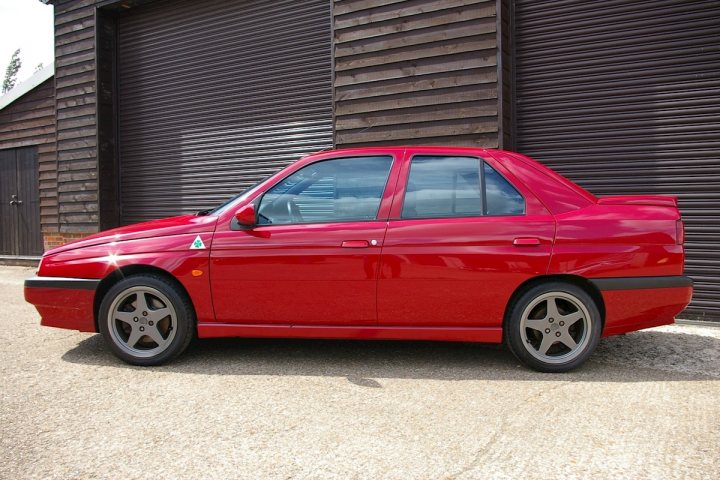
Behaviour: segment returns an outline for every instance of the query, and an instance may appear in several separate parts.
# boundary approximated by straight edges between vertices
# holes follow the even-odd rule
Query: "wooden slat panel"
[[[410,143],[437,144],[441,141],[457,145],[497,146],[498,118],[497,97],[497,24],[495,16],[495,1],[411,0],[390,2],[367,0],[336,0],[334,5],[335,99],[335,142],[337,146]]]
[[[358,41],[363,41],[370,43],[377,41],[379,37],[396,34],[398,37],[411,39],[416,36],[421,36],[427,33],[427,29],[440,28],[448,24],[465,22],[474,23],[477,29],[473,34],[484,33],[494,30],[494,25],[490,31],[489,26],[493,24],[493,5],[471,5],[451,10],[444,10],[434,14],[429,14],[424,12],[416,17],[405,18],[405,22],[398,24],[385,22],[370,32],[364,27],[338,30],[335,35],[338,42],[343,43]]]
[[[97,135],[96,120],[95,51],[96,47],[95,30],[95,12],[97,0],[82,0],[70,2],[57,2],[55,6],[56,95],[57,123],[57,167],[60,172],[57,177],[57,190],[63,193],[60,207],[56,213],[62,232],[91,232],[97,230]],[[94,195],[94,202],[87,202],[80,195]]]
[[[375,82],[362,89],[357,89],[354,85],[340,86],[336,85],[335,94],[336,101],[345,101],[398,94],[472,85],[476,85],[484,83],[493,84],[497,81],[497,73],[495,68],[491,67],[485,68],[446,72],[420,76],[411,79],[401,78]]]
[[[400,16],[414,18],[418,18],[425,13],[429,13],[434,17],[441,17],[442,13],[434,15],[432,13],[444,10],[461,8],[476,4],[493,4],[488,0],[448,0],[441,2],[430,0],[410,2],[405,2],[400,8],[391,2],[384,2],[384,5],[378,6],[369,12],[359,15],[359,9],[349,1],[336,0],[334,11],[336,29],[344,29],[369,24],[378,24],[383,21],[396,19]]]
[[[381,65],[395,64],[406,61],[445,56],[467,52],[477,52],[483,50],[489,50],[494,51],[496,43],[494,32],[489,36],[477,36],[458,38],[451,41],[443,41],[439,39],[428,44],[417,46],[413,45],[406,48],[383,49],[378,53],[358,55],[336,59],[335,67],[337,72]],[[438,32],[438,37],[447,35]],[[468,34],[473,29],[467,29]]]

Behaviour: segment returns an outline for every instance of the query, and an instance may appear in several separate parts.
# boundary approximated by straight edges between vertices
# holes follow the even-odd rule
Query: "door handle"
[[[12,206],[13,205],[21,205],[23,202],[20,200],[18,200],[18,196],[16,195],[11,195],[11,200],[9,204]]]
[[[348,241],[343,241],[341,245],[344,248],[365,248],[369,247],[369,242],[365,240],[346,240]]]
[[[518,237],[520,238],[515,238],[513,241],[513,245],[518,246],[536,246],[540,245],[540,240],[539,238],[531,237]]]

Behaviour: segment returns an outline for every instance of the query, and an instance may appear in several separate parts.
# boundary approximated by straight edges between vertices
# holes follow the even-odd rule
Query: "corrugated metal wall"
[[[688,0],[640,1],[612,0],[600,2],[517,0],[515,4],[515,81],[516,149],[540,160],[598,195],[625,194],[673,194],[679,196],[687,234],[687,271],[695,280],[695,296],[687,315],[720,317],[720,93],[720,2]]]
[[[336,143],[338,147],[380,144],[446,144],[496,147],[498,143],[498,121],[496,11],[496,1],[447,0],[336,0],[334,4],[335,107]]]
[[[332,147],[331,5],[328,0],[255,2],[195,1],[157,1],[132,9],[118,18],[118,77],[121,220],[125,224],[213,207],[227,198],[305,154]]]

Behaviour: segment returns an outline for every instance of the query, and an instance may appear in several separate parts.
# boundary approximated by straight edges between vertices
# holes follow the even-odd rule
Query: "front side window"
[[[488,164],[480,159],[471,157],[433,156],[415,156],[412,160],[408,177],[401,218],[432,218],[492,215],[518,215],[524,213],[525,206],[524,199],[508,181]]]
[[[258,211],[258,225],[280,224],[315,223],[375,220],[392,164],[392,158],[384,156],[368,156],[320,161],[307,166],[290,175],[272,188],[263,196]]]

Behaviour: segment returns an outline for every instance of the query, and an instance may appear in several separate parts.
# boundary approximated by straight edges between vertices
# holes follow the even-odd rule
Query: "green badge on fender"
[[[206,248],[200,236],[198,235],[192,243],[190,247],[190,249],[204,249]]]

